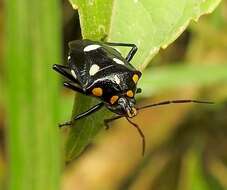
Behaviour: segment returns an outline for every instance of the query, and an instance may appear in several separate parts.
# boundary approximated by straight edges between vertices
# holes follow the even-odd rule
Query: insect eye
[[[133,91],[132,90],[128,90],[126,93],[127,96],[129,97],[133,97],[134,95]]]
[[[115,95],[111,97],[110,102],[112,104],[114,104],[119,98],[120,97]]]

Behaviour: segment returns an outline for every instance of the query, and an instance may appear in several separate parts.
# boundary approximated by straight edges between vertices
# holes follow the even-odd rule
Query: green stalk
[[[6,57],[7,91],[7,138],[9,166],[9,181],[8,185],[10,190],[40,190],[42,189],[55,190],[59,189],[60,175],[60,167],[61,169],[60,159],[59,132],[57,127],[59,107],[57,101],[57,77],[51,68],[52,64],[60,62],[60,12],[59,1],[51,0],[45,0],[35,1],[23,0],[17,1],[5,1],[6,7]]]

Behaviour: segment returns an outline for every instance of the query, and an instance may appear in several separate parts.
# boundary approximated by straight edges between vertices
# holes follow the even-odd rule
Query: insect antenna
[[[162,105],[173,104],[181,104],[190,103],[194,103],[209,104],[214,104],[214,102],[206,101],[192,100],[188,99],[190,100],[186,99],[188,100],[169,100],[156,103],[148,105],[146,105],[141,107],[135,108],[138,110],[146,109],[147,108],[154,107]]]
[[[128,117],[125,117],[129,123],[133,125],[138,131],[142,139],[142,155],[144,156],[146,146],[145,137],[142,131],[138,125],[130,120]]]

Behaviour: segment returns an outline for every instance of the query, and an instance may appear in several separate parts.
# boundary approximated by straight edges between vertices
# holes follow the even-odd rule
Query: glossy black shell
[[[114,95],[120,96],[124,94],[129,90],[132,90],[135,95],[136,89],[136,83],[132,79],[133,75],[136,74],[140,77],[141,73],[137,70],[129,63],[125,59],[117,50],[103,43],[89,40],[77,40],[69,43],[69,56],[68,63],[71,70],[74,70],[77,79],[80,86],[87,95],[92,95],[91,91],[96,87],[101,87],[103,91],[103,95],[99,98],[106,102],[109,102],[109,99]],[[92,75],[89,73],[90,69],[94,64],[99,66],[99,70],[96,74]],[[86,47],[90,45],[99,45],[100,47],[96,49],[89,51],[84,51],[85,46]],[[123,62],[124,64],[117,63],[114,59],[117,59]]]

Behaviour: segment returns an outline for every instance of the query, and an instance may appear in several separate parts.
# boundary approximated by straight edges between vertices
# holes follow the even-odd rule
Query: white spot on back
[[[118,64],[124,65],[124,62],[117,58],[113,58],[113,62],[114,61]]]
[[[120,80],[118,76],[116,75],[115,74],[114,79],[117,84],[120,84]]]
[[[71,58],[70,54],[68,57],[68,60],[72,59]]]
[[[99,70],[99,66],[95,64],[93,64],[90,68],[89,72],[90,76],[92,76],[96,74]]]
[[[71,70],[71,73],[74,78],[77,79],[77,77],[74,70]]]
[[[100,45],[94,44],[93,45],[89,45],[84,48],[84,52],[88,52],[94,50],[95,50],[101,47]]]

